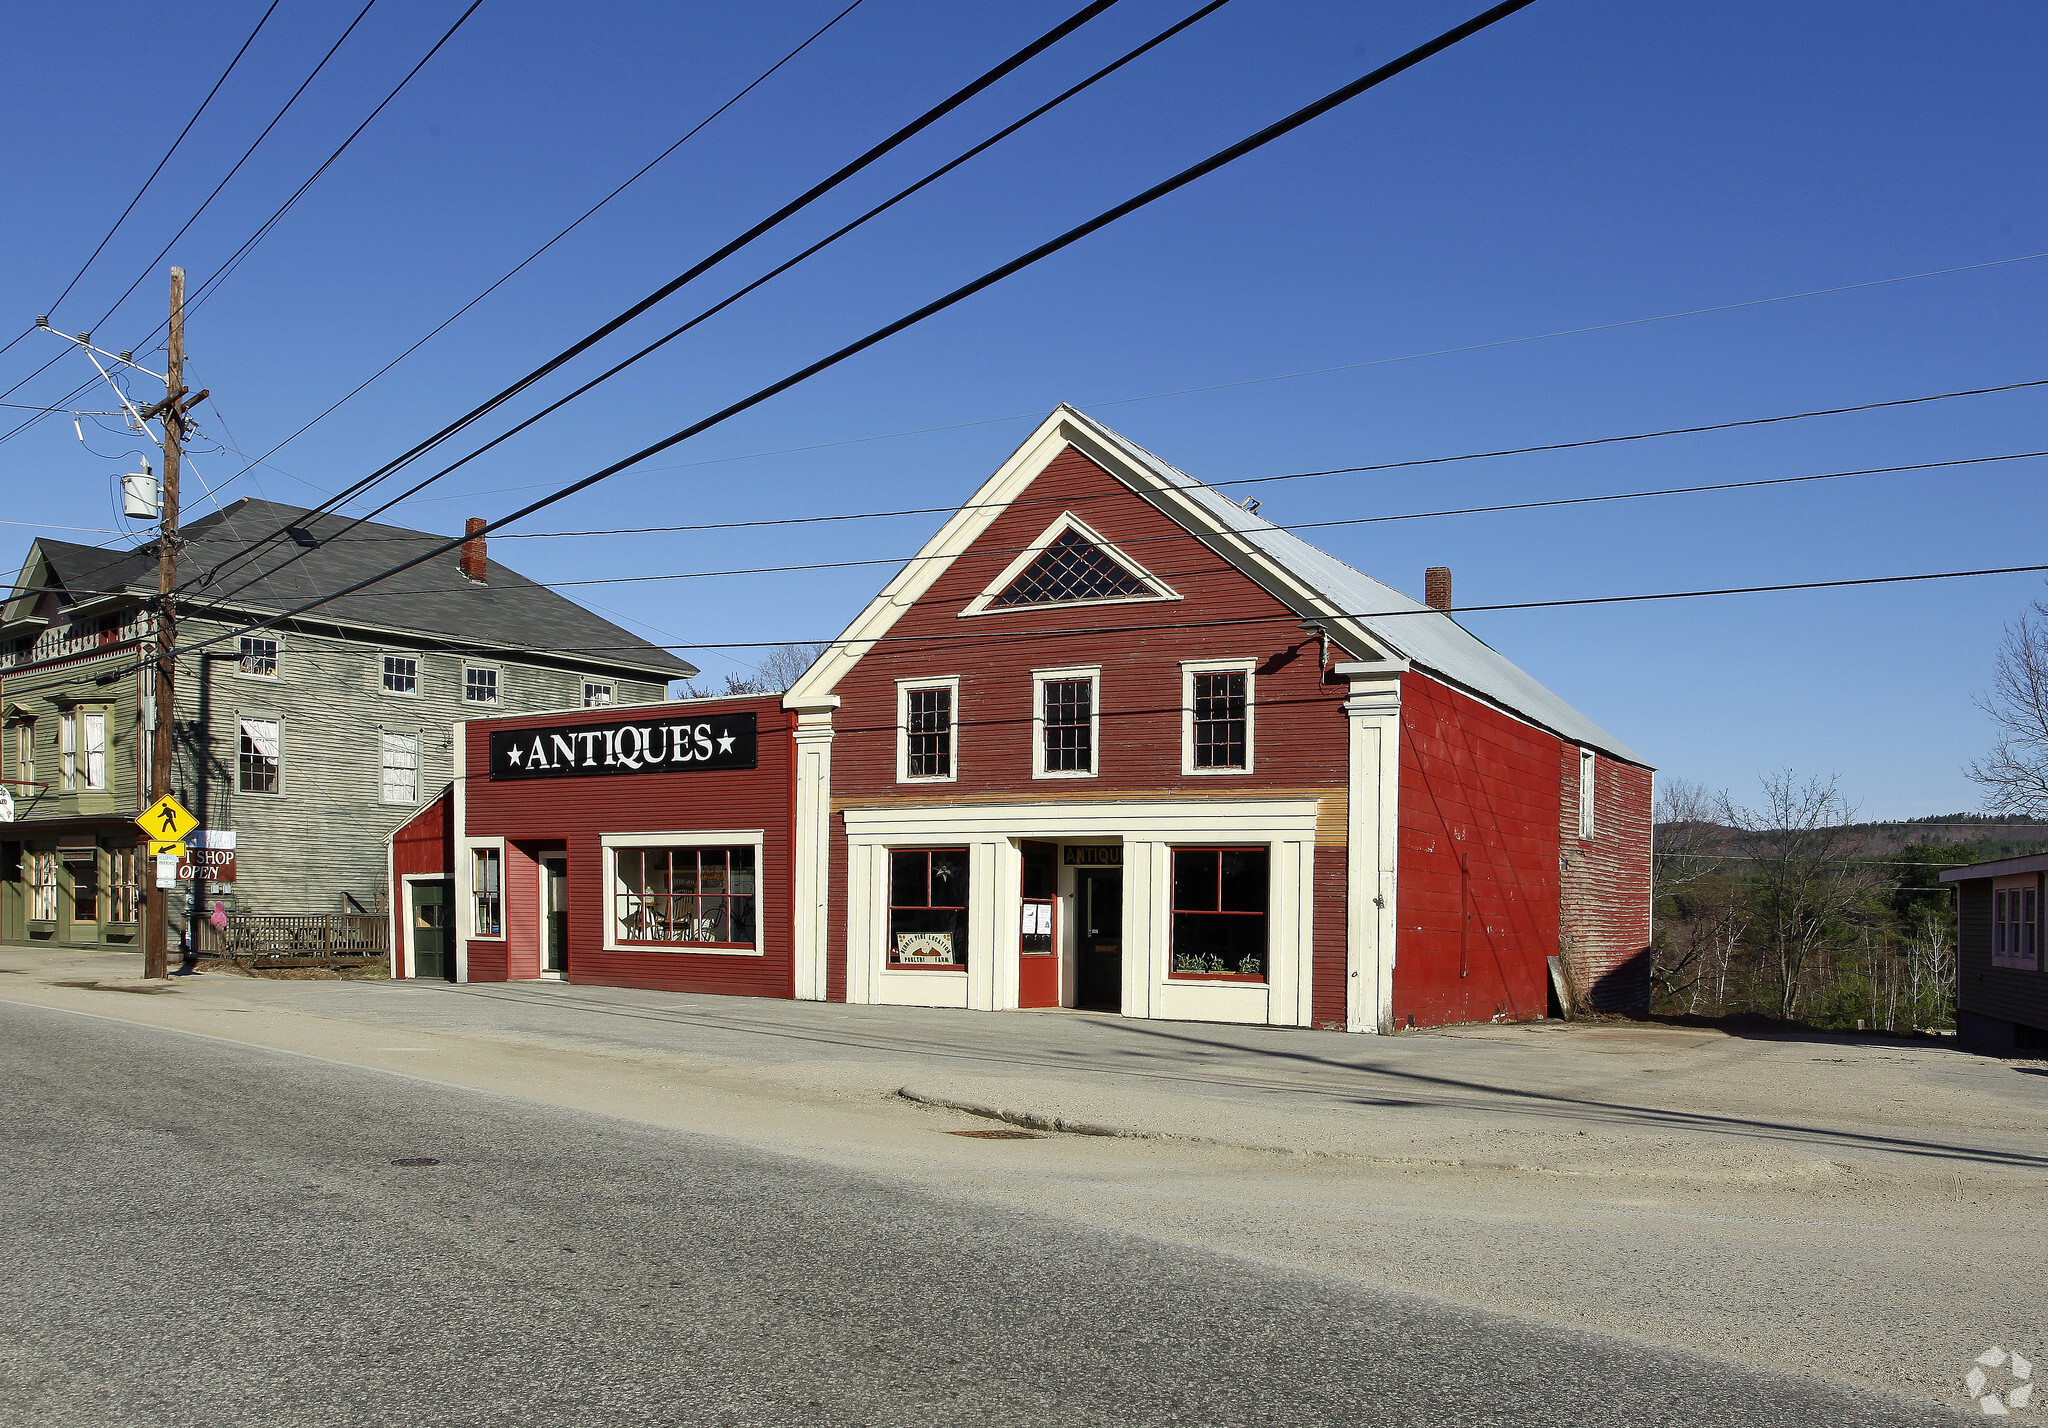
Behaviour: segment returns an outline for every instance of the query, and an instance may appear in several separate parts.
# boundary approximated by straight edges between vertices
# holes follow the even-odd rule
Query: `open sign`
[[[179,861],[176,876],[181,883],[203,878],[211,882],[236,882],[237,854],[234,848],[200,848],[188,846],[187,856]]]

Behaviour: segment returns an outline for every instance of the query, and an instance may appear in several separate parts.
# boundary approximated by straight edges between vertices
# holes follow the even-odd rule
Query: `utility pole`
[[[159,553],[153,731],[149,803],[171,792],[173,750],[175,614],[173,600],[179,532],[179,474],[186,388],[183,382],[185,272],[174,266],[170,271],[166,396],[159,410],[163,425],[162,454],[161,519],[158,543]],[[159,886],[145,836],[140,857],[149,871],[144,931],[145,979],[159,979],[167,976],[167,945],[169,937],[169,890]]]

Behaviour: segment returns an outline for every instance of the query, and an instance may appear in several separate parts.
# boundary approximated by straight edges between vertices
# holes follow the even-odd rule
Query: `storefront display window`
[[[1054,925],[1058,846],[1045,842],[1027,841],[1022,844],[1021,910],[1019,952],[1026,956],[1050,956],[1054,950]]]
[[[730,847],[620,847],[615,850],[615,895],[616,936],[621,943],[753,947],[756,941],[756,850],[750,846]]]
[[[29,898],[29,920],[43,922],[56,922],[58,914],[58,858],[55,852],[29,852],[25,859]]]
[[[1267,973],[1270,854],[1265,848],[1176,848],[1172,850],[1172,975],[1177,978],[1264,982]]]
[[[913,969],[965,970],[968,958],[968,904],[969,882],[968,850],[964,848],[942,848],[890,851],[889,937],[887,963],[890,968]]]
[[[99,919],[99,869],[97,852],[90,857],[69,862],[72,884],[74,924],[96,924]]]
[[[108,865],[107,910],[106,921],[110,924],[132,924],[137,922],[141,893],[138,877],[139,854],[137,848],[111,848],[107,854]]]

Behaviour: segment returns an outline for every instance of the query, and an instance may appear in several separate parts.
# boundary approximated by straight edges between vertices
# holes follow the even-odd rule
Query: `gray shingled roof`
[[[1386,585],[1238,505],[1234,501],[1080,413],[1074,415],[1118,445],[1139,455],[1163,481],[1185,492],[1201,508],[1312,589],[1340,612],[1361,617],[1355,622],[1416,667],[1430,671],[1576,743],[1591,746],[1622,760],[1650,768],[1646,760],[1448,616]]]
[[[691,678],[696,667],[508,568],[491,554],[486,584],[477,585],[459,574],[455,550],[376,585],[333,601],[302,618],[416,633],[502,651],[552,652],[579,663],[601,664],[657,673],[665,678]],[[223,596],[248,580],[255,582],[232,598],[232,606],[267,612],[290,608],[318,595],[354,583],[445,542],[446,536],[368,522],[341,536],[347,518],[268,501],[246,498],[182,526],[181,574],[195,574],[282,526],[292,524],[320,543],[310,550],[284,539],[207,589],[189,592],[194,605]],[[45,539],[38,542],[60,583],[74,591],[156,590],[154,548],[114,551]]]

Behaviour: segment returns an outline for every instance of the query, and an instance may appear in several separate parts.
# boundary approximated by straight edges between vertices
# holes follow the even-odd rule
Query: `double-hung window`
[[[2021,970],[2038,970],[2040,966],[2039,913],[2039,888],[2034,878],[2029,876],[2022,879],[1998,880],[1993,889],[1992,966]]]
[[[1034,777],[1089,777],[1098,773],[1097,750],[1099,739],[1099,668],[1082,668],[1034,671]]]
[[[899,781],[955,781],[957,777],[956,714],[959,698],[959,678],[898,681],[898,730],[897,775]]]
[[[278,661],[278,642],[274,639],[243,636],[239,642],[239,672],[247,676],[273,679],[277,677]]]
[[[382,688],[385,693],[404,695],[418,695],[418,662],[416,658],[386,654],[382,660]]]
[[[614,685],[607,682],[585,682],[583,686],[583,707],[605,707],[614,704]]]
[[[32,718],[24,718],[14,725],[15,749],[15,775],[21,787],[16,799],[23,802],[37,797],[35,747],[36,721]]]
[[[621,846],[613,849],[615,937],[619,943],[752,949],[756,943],[756,848],[745,846]]]
[[[77,759],[77,717],[75,711],[65,711],[59,715],[59,749],[62,790],[71,791],[76,788]]]
[[[967,848],[891,849],[889,873],[889,934],[886,966],[892,969],[964,970],[968,960],[969,855]]]
[[[1172,849],[1171,976],[1184,979],[1264,982],[1267,978],[1270,853],[1267,848],[1176,848]]]
[[[499,703],[499,671],[493,668],[472,666],[465,669],[464,680],[464,694],[466,703],[493,705]]]
[[[102,711],[81,711],[79,715],[78,786],[85,790],[104,790],[106,786],[106,713]]]
[[[1182,663],[1182,767],[1185,774],[1235,774],[1252,772],[1254,753],[1254,661],[1249,659],[1190,661]]]
[[[417,802],[418,788],[418,734],[411,732],[398,733],[386,731],[380,733],[381,749],[381,798],[384,803],[412,804]]]
[[[280,791],[281,777],[280,727],[277,720],[243,717],[239,721],[239,761],[237,789],[243,793],[275,794]]]
[[[471,849],[470,888],[472,915],[472,934],[479,937],[499,937],[503,935],[503,857],[500,848],[487,847]]]

